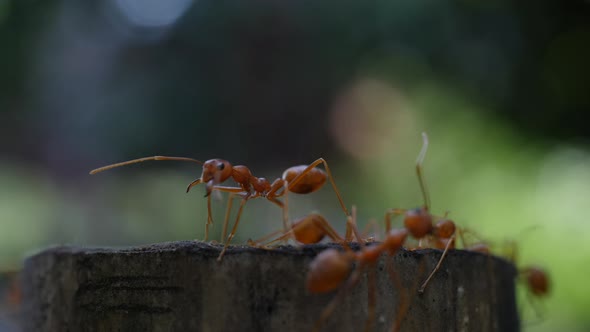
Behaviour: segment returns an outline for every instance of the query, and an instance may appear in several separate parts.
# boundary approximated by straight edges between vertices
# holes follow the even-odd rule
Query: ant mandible
[[[191,158],[160,156],[153,156],[136,159],[105,166],[92,170],[89,174],[94,174],[117,167],[152,160],[165,160],[188,161],[202,164],[202,172],[200,177],[189,184],[186,191],[199,184],[205,183],[208,213],[205,236],[205,240],[208,240],[209,225],[213,224],[211,209],[211,192],[215,190],[239,195],[242,199],[232,231],[225,241],[224,249],[218,258],[220,261],[236,231],[244,205],[248,199],[260,197],[264,197],[283,209],[283,224],[285,231],[288,231],[286,216],[283,203],[276,198],[283,196],[287,191],[299,194],[308,194],[319,190],[329,178],[343,211],[348,217],[349,213],[342,199],[327,162],[321,157],[309,165],[302,165],[291,167],[284,171],[282,177],[275,180],[272,184],[266,179],[253,176],[248,167],[241,165],[234,166],[226,160],[220,159],[211,159],[204,162]],[[219,186],[231,177],[240,187]],[[320,163],[324,165],[326,172],[317,167]]]
[[[454,222],[445,216],[441,218],[435,216],[430,213],[430,200],[425,182],[423,176],[422,166],[428,147],[428,137],[426,133],[422,133],[423,141],[423,145],[416,161],[416,172],[423,197],[424,203],[422,207],[414,209],[391,209],[387,211],[385,217],[386,229],[388,232],[391,227],[391,217],[397,215],[404,215],[404,226],[413,237],[419,241],[418,245],[420,248],[422,239],[429,238],[434,238],[438,244],[444,243],[444,251],[436,266],[420,288],[418,292],[423,293],[430,280],[440,267],[450,247],[454,245],[457,227]],[[433,219],[438,219],[438,223],[434,224]]]

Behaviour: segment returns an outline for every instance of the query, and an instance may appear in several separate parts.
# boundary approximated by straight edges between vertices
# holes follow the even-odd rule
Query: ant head
[[[456,225],[455,224],[452,220],[448,219],[443,219],[439,221],[438,221],[435,226],[433,232],[435,236],[441,239],[446,239],[450,238],[453,234],[455,234],[456,229]]]
[[[425,207],[409,210],[405,213],[404,220],[404,224],[406,228],[412,235],[415,239],[420,239],[431,233],[433,229],[432,216]]]
[[[390,230],[385,239],[384,242],[390,254],[394,254],[395,252],[401,248],[406,239],[408,235],[408,230],[403,228],[399,229],[394,229]]]
[[[348,276],[351,270],[351,258],[346,254],[331,248],[323,251],[317,255],[310,265],[310,269],[307,276],[306,286],[309,292],[314,293],[320,293],[329,292],[339,287],[345,280]]]
[[[221,183],[228,179],[232,174],[232,165],[228,161],[220,159],[212,159],[206,161],[203,165],[203,170],[201,176],[201,182],[206,183],[208,188],[208,193],[213,185]]]
[[[544,296],[548,294],[550,289],[550,284],[548,275],[546,271],[542,268],[534,266],[524,268],[524,272],[526,279],[527,285],[530,291],[536,296]]]

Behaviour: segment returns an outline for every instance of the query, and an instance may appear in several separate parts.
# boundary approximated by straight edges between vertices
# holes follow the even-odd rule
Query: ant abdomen
[[[351,270],[351,260],[344,254],[335,249],[330,248],[323,251],[317,255],[310,265],[310,269],[308,274],[306,283],[308,291],[312,293],[321,293],[333,291],[341,285],[348,276]]]
[[[301,165],[297,166],[291,167],[283,172],[282,179],[290,183],[294,183],[290,186],[289,191],[300,194],[306,194],[314,192],[320,189],[327,180],[327,176],[325,172],[318,168],[314,168],[309,170],[306,174],[302,175],[300,179],[295,183],[292,181],[301,174],[308,166],[306,165]]]
[[[294,236],[297,241],[303,244],[314,244],[320,242],[324,238],[326,234],[324,230],[320,225],[322,223],[328,223],[326,219],[322,216],[316,213],[314,213],[294,221],[292,227]]]
[[[524,271],[529,289],[534,295],[539,296],[543,296],[549,294],[550,284],[549,279],[544,269],[537,267],[527,267]]]

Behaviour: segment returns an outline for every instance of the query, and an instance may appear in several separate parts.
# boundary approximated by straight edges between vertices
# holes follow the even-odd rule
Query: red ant
[[[536,265],[531,265],[519,268],[518,269],[518,276],[520,281],[523,282],[526,288],[527,299],[533,308],[538,318],[542,316],[538,307],[535,306],[534,298],[542,298],[549,295],[551,288],[551,284],[549,275],[545,268]],[[512,240],[508,240],[507,243],[508,248],[507,259],[511,262],[516,265],[517,257],[517,248],[516,243]]]
[[[292,238],[297,242],[304,245],[312,244],[316,244],[323,240],[327,235],[334,243],[343,244],[353,241],[352,237],[351,228],[347,226],[347,233],[344,239],[339,235],[322,215],[316,213],[312,213],[296,220],[292,223],[288,232],[281,230],[273,232],[257,240],[249,240],[248,244],[256,247],[268,249],[272,245]],[[364,237],[359,240],[366,243],[375,242],[375,237]],[[276,238],[269,240],[274,237]]]
[[[322,215],[315,213],[313,213],[293,221],[290,229],[286,232],[283,230],[277,231],[267,235],[257,240],[249,240],[248,245],[265,248],[278,242],[286,241],[290,238],[294,238],[298,242],[302,244],[312,244],[319,243],[323,238],[327,236],[334,242],[343,243],[344,239],[333,229]],[[277,237],[265,243],[264,242],[276,236]]]
[[[308,215],[291,222],[288,221],[288,217],[285,213],[282,218],[289,223],[288,231],[282,230],[273,232],[257,240],[248,240],[248,244],[252,246],[267,249],[274,244],[287,241],[292,238],[297,242],[304,245],[309,244],[315,244],[320,242],[327,236],[334,242],[341,244],[352,241],[352,230],[347,223],[345,239],[342,238],[323,216],[317,213],[312,213]],[[284,196],[284,211],[288,211],[288,191]],[[374,240],[371,237],[366,242]],[[228,218],[228,214],[226,214],[226,219]],[[225,229],[223,233],[225,234]]]
[[[550,283],[548,274],[544,268],[537,266],[528,266],[520,269],[520,273],[525,279],[529,292],[533,295],[537,297],[543,297],[548,295],[550,291]]]
[[[187,193],[193,187],[202,183],[206,183],[206,192],[208,211],[208,217],[206,227],[205,240],[207,240],[209,226],[212,222],[211,203],[211,192],[215,190],[239,195],[242,199],[234,225],[231,232],[225,241],[224,247],[218,258],[220,261],[236,232],[244,205],[248,199],[264,197],[283,209],[283,225],[286,232],[288,229],[284,204],[276,198],[283,196],[287,191],[299,194],[308,194],[319,190],[328,178],[347,217],[349,214],[334,180],[327,162],[321,157],[309,165],[303,165],[291,167],[284,171],[282,177],[275,180],[272,184],[266,179],[253,176],[248,167],[242,165],[232,166],[228,161],[220,159],[213,159],[202,162],[196,159],[180,157],[152,156],[118,163],[102,167],[91,171],[90,175],[117,167],[150,160],[175,160],[196,162],[202,165],[202,173],[200,177],[189,184],[187,188]],[[240,187],[230,187],[218,185],[232,178]],[[318,164],[323,164],[326,171],[317,168]]]
[[[457,227],[453,221],[446,218],[446,214],[442,218],[434,216],[430,212],[430,200],[423,176],[422,166],[428,147],[428,138],[426,133],[422,133],[423,141],[423,145],[416,162],[416,171],[424,201],[424,206],[414,209],[391,209],[387,211],[385,217],[386,229],[388,232],[391,227],[391,217],[397,215],[404,215],[404,225],[407,230],[413,237],[419,241],[418,246],[420,247],[423,239],[434,239],[440,249],[444,243],[444,251],[436,266],[420,288],[418,292],[423,293],[425,288],[432,277],[440,267],[450,247],[454,245]],[[440,220],[436,224],[432,223],[435,218]]]
[[[548,296],[551,289],[551,284],[548,272],[542,267],[534,265],[530,265],[519,269],[519,279],[525,284],[526,288],[527,300],[531,305],[538,319],[542,320],[542,314],[540,308],[536,305],[535,298],[540,299]]]
[[[368,269],[368,289],[369,293],[368,314],[365,330],[370,330],[375,315],[376,299],[376,265],[380,256],[384,252],[392,256],[401,248],[408,235],[408,231],[404,229],[397,229],[389,230],[383,242],[370,246],[365,246],[356,227],[356,209],[353,205],[351,216],[347,219],[347,226],[351,229],[361,246],[361,250],[357,252],[352,251],[344,242],[345,252],[333,248],[322,251],[311,263],[307,276],[306,286],[309,293],[325,293],[340,288],[340,292],[336,296],[323,311],[315,326],[316,331],[331,314],[346,291],[358,283],[364,271]],[[398,328],[402,321],[398,318],[394,328]],[[357,264],[356,269],[351,272],[353,263]]]

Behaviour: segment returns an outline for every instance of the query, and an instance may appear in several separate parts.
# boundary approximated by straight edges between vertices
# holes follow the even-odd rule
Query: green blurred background
[[[254,174],[274,180],[284,169],[323,157],[329,162],[347,205],[357,204],[361,225],[373,218],[380,220],[388,207],[418,207],[422,202],[413,164],[421,145],[420,132],[427,131],[431,142],[424,167],[435,214],[449,210],[458,224],[475,230],[495,244],[512,238],[519,243],[520,265],[535,263],[548,267],[554,284],[551,297],[539,304],[545,319],[539,324],[530,305],[521,301],[526,331],[589,331],[590,286],[585,281],[590,272],[590,179],[590,64],[590,3],[586,1],[385,0],[349,1],[247,1],[179,0],[39,1],[0,0],[0,212],[0,267],[5,271],[18,269],[25,256],[50,245],[120,246],[203,238],[207,210],[202,187],[185,195],[184,187],[201,173],[193,163],[151,162],[89,176],[89,170],[106,164],[150,155],[177,155],[202,159],[221,158],[250,167]],[[281,211],[264,199],[248,202],[234,244],[281,228]],[[292,219],[318,210],[342,231],[345,220],[330,185],[317,194],[289,197]],[[226,197],[214,201],[213,239],[219,239]],[[13,331],[14,307],[2,304],[0,331]]]

